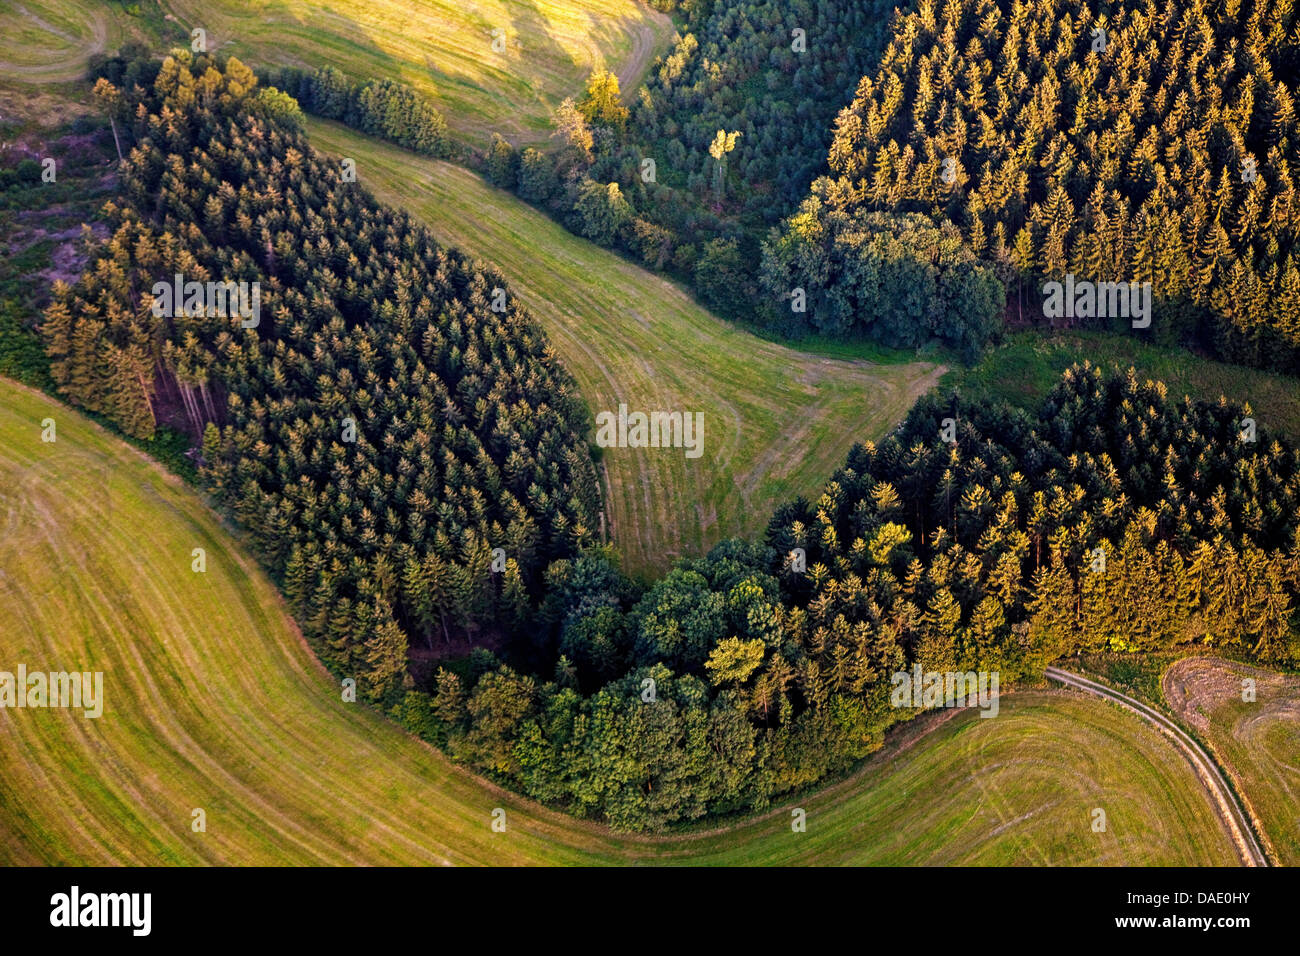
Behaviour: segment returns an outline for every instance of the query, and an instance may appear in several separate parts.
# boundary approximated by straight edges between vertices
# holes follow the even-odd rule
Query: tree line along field
[[[603,482],[611,534],[633,572],[662,570],[677,556],[702,552],[727,535],[754,534],[773,503],[814,491],[855,440],[879,437],[938,376],[929,363],[879,367],[801,355],[722,325],[682,290],[574,237],[513,197],[486,187],[476,176],[456,167],[415,159],[412,155],[331,125],[312,121],[312,134],[341,152],[372,157],[374,175],[362,181],[387,199],[417,211],[441,238],[505,269],[545,325],[594,410],[613,409],[627,400],[633,409],[693,409],[706,413],[705,457],[692,462],[670,452],[644,453],[617,449],[606,452],[607,481]],[[21,19],[29,49],[67,34],[77,24],[100,24],[110,48],[135,21],[148,20],[149,3],[138,18],[115,5],[82,12],[55,3],[43,10],[27,4],[13,12]],[[245,34],[222,26],[228,5],[203,5],[212,44],[223,51],[244,49]],[[335,50],[322,58],[357,77],[397,76],[419,89],[417,80],[395,71],[401,61],[351,63]],[[256,62],[282,62],[295,49],[292,30],[266,48],[249,48]],[[333,21],[312,19],[312,45],[331,51],[328,25],[321,42],[321,26]],[[375,22],[399,15],[402,4],[382,4],[365,15]],[[246,14],[270,38],[275,28],[261,23],[274,5],[265,5]],[[547,88],[546,75],[530,60],[527,81],[539,91]],[[572,21],[575,5],[561,5],[567,13],[551,12],[554,22]],[[555,80],[557,92],[580,85],[580,76]],[[658,25],[660,17],[640,3],[634,8]],[[223,46],[222,33],[239,32],[236,45]],[[56,32],[39,27],[30,34],[33,15]],[[450,109],[454,135],[460,120]],[[174,11],[187,22],[185,4]],[[437,47],[465,51],[455,43]]]
[[[1260,2],[1227,6],[1134,0],[1097,10],[1077,0],[1036,0],[1021,4],[963,0],[941,5],[922,3],[897,18],[877,68],[863,77],[851,105],[839,114],[828,157],[831,176],[816,179],[807,200],[763,251],[762,284],[769,302],[805,286],[809,311],[784,320],[824,331],[863,334],[889,345],[898,332],[880,319],[903,294],[875,309],[854,308],[874,299],[874,286],[861,280],[880,253],[863,235],[893,216],[899,236],[926,260],[934,246],[908,237],[910,214],[920,212],[984,262],[1030,314],[1073,316],[1040,298],[1040,282],[1067,277],[1152,283],[1156,302],[1152,333],[1163,341],[1196,341],[1227,361],[1295,373],[1300,329],[1293,302],[1300,278],[1293,255],[1300,199],[1293,177],[1300,137],[1294,104],[1295,12],[1290,3]],[[970,309],[947,313],[941,322],[982,341],[1002,323],[973,321]],[[1077,315],[1097,324],[1128,317],[1127,308],[1094,309],[1085,302]]]
[[[551,110],[598,65],[616,71],[627,88],[635,88],[654,57],[668,46],[674,31],[670,18],[635,0],[349,0],[327,3],[308,0],[148,0],[132,3],[77,0],[3,0],[0,4],[0,78],[25,83],[71,82],[83,77],[91,54],[114,51],[126,40],[139,37],[156,46],[185,45],[191,28],[205,29],[209,48],[258,65],[332,65],[359,80],[382,77],[401,81],[427,96],[448,119],[452,134],[477,145],[493,130],[525,143],[547,138]],[[494,39],[501,39],[502,52],[493,49]]]
[[[972,785],[979,787],[978,792],[958,794],[962,798],[953,802],[927,806],[927,820],[936,830],[925,830],[926,836],[913,843],[902,846],[896,843],[869,846],[854,844],[846,846],[842,836],[829,840],[819,851],[812,842],[800,844],[802,851],[825,861],[825,854],[839,854],[835,860],[910,862],[912,856],[921,856],[929,860],[944,862],[983,861],[1039,862],[1049,859],[1068,862],[1092,859],[1088,854],[1095,851],[1102,853],[1103,861],[1110,862],[1133,854],[1150,853],[1149,843],[1179,842],[1176,838],[1164,833],[1157,822],[1145,827],[1128,826],[1115,838],[1120,842],[1115,846],[1105,845],[1102,851],[1085,843],[1094,836],[1086,829],[1086,818],[1073,824],[1071,815],[1079,801],[1065,800],[1059,803],[1054,798],[1060,794],[1059,785],[1050,792],[1037,782],[1023,782],[1027,775],[1022,772],[998,787],[1014,793],[1006,802],[1018,808],[1022,801],[1036,801],[1028,812],[1010,816],[1002,814],[998,809],[1002,804],[997,800],[989,800],[983,789],[992,785],[989,781],[980,779],[978,773],[994,744],[1006,742],[1015,746],[1014,755],[1016,760],[1027,753],[1040,762],[1046,760],[1033,750],[1040,738],[1050,741],[1057,747],[1061,737],[1053,738],[1051,732],[1032,724],[1022,733],[1019,724],[1011,720],[1011,706],[1006,717],[1011,726],[999,725],[996,729],[998,735],[995,742],[980,737],[991,732],[983,727],[989,721],[953,721],[951,726],[942,728],[934,738],[928,738],[925,747],[929,747],[929,741],[942,742],[950,748],[961,734],[972,743],[972,753],[977,754],[979,762],[973,767],[970,773]],[[500,246],[483,255],[486,261],[505,266],[513,285],[521,275],[524,283],[517,288],[526,303],[540,316],[557,343],[557,349],[565,358],[565,364],[576,373],[573,361],[565,355],[566,346],[560,333],[556,331],[566,317],[572,325],[568,330],[575,344],[569,347],[590,365],[595,358],[613,363],[627,363],[630,359],[644,367],[644,381],[657,386],[656,368],[646,368],[646,355],[655,355],[655,350],[673,352],[681,345],[672,338],[676,334],[683,342],[701,335],[700,330],[685,323],[679,323],[676,327],[661,325],[658,318],[664,309],[660,303],[651,301],[651,317],[643,322],[644,335],[638,339],[629,341],[629,348],[617,354],[601,355],[593,352],[576,325],[577,315],[586,317],[598,312],[611,320],[610,340],[617,342],[614,331],[619,318],[626,319],[629,314],[640,323],[645,314],[627,304],[631,300],[624,296],[624,301],[613,299],[602,301],[600,294],[604,290],[599,284],[605,276],[614,274],[620,266],[626,267],[625,263],[611,257],[608,263],[596,263],[596,268],[584,270],[575,267],[572,261],[565,263],[562,256],[546,264],[546,277],[534,280],[527,267],[527,259],[537,257],[537,247],[544,244],[554,245],[545,235],[539,234],[511,259],[509,245]],[[685,348],[686,356],[677,358],[681,363],[694,362],[689,373],[684,370],[680,373],[683,381],[697,386],[697,378],[723,382],[716,392],[716,401],[728,403],[729,410],[735,407],[737,388],[737,366],[747,368],[743,359],[737,362],[726,360],[707,364],[714,356],[700,352],[697,356]],[[459,181],[452,177],[441,195],[433,191],[439,202],[456,214],[462,220],[447,228],[459,227],[472,233],[482,228],[481,222],[472,218],[486,208],[492,216],[498,212],[490,203],[476,205],[463,201],[463,184],[473,177]],[[782,847],[769,844],[752,852],[748,844],[744,849],[744,860],[734,857],[735,832],[728,830],[712,834],[722,841],[717,856],[709,856],[709,860],[742,862],[757,857],[779,861],[789,858]],[[797,399],[784,405],[747,399],[748,403],[733,416],[739,420],[750,420],[752,408],[758,408],[760,420],[778,419],[782,412],[799,408]],[[735,505],[725,496],[735,488],[744,488],[744,482],[734,475],[719,479],[724,483],[710,485],[702,496],[689,487],[682,492],[679,500],[691,502],[709,499],[708,495],[718,488],[723,501]],[[402,198],[401,189],[404,181],[398,174],[390,174],[387,187],[391,191],[384,196],[397,205],[411,209],[424,218],[427,214],[419,207],[419,199]],[[937,777],[933,783],[923,782],[919,789],[945,792],[950,790],[947,778],[952,769],[947,766],[948,752],[944,751],[934,766]],[[287,852],[293,840],[299,840],[300,847],[309,848],[308,837],[298,837],[293,822],[286,820],[277,832],[277,849]],[[1041,820],[1046,828],[1041,835],[1036,832],[1032,834],[1019,833],[1019,843],[1008,845],[1002,841],[1003,834],[1017,830],[1015,825],[1026,820]],[[1131,778],[1131,772],[1113,773],[1109,767],[1096,768],[1088,780],[1080,781],[1079,787],[1084,789],[1094,786],[1098,778],[1118,782]],[[964,837],[957,850],[960,859],[954,859],[948,835],[958,825],[971,828],[969,832],[977,834],[989,830],[989,836],[983,841],[975,837]],[[817,439],[808,435],[806,431],[791,427],[788,420],[783,423],[788,437],[792,433],[789,452],[796,455],[799,446],[806,442],[818,445]],[[1077,760],[1075,741],[1065,740],[1056,758],[1061,765],[1054,775],[1058,776],[1071,766],[1070,761]],[[355,151],[363,180],[366,181],[366,165],[374,162],[374,144],[362,140]],[[576,287],[584,280],[586,285],[567,314],[554,305],[568,287]],[[692,846],[688,844],[676,844],[663,852],[668,856],[680,855],[686,859],[702,859],[695,852],[705,850],[706,846]],[[769,817],[766,824],[761,820],[752,823],[760,828],[757,838],[779,832],[789,840],[790,836],[784,820],[776,819],[776,825],[767,831],[762,828],[773,821]],[[447,239],[477,255],[472,236],[465,238],[450,231],[445,234],[439,231],[439,238]],[[655,527],[675,517],[671,507],[661,510],[645,509]],[[789,495],[790,491],[782,487],[779,492],[758,501],[759,513],[765,513],[764,506]],[[772,462],[763,460],[760,456],[747,474],[764,474],[771,470]],[[746,336],[739,336],[740,345],[730,345],[732,354],[744,353],[748,344],[757,345],[762,344]],[[501,228],[506,235],[516,233],[520,228],[516,218],[505,216]],[[838,461],[838,457],[822,463],[810,485],[827,474]],[[1025,717],[1034,705],[1034,695],[1025,695],[1018,699],[1024,702],[1025,711],[1016,713],[1017,720]],[[904,787],[904,797],[895,801],[901,812],[913,806],[916,801],[906,799],[912,787]],[[606,480],[606,497],[613,498],[611,485],[623,488],[632,487],[625,481],[615,482],[611,479]],[[594,410],[602,410],[601,404],[593,400],[592,392],[585,380],[581,384],[588,401],[595,406]],[[1055,695],[1043,705],[1053,709],[1066,706],[1061,695]],[[1169,788],[1170,783],[1162,778],[1153,781],[1152,794]],[[903,756],[902,760],[920,760],[927,750],[922,749]],[[626,542],[620,538],[620,529],[616,519],[614,526],[615,540],[627,551]],[[677,400],[675,405],[669,404],[665,407],[691,408],[692,404],[685,400]],[[854,805],[854,820],[859,818],[869,810]],[[896,828],[904,824],[894,819],[884,819],[885,826]],[[199,677],[181,681],[178,686],[189,689]],[[748,437],[738,431],[739,447],[749,450],[744,439]],[[608,466],[618,450],[608,450],[604,458]],[[527,288],[534,285],[537,291],[532,293],[538,301],[528,300]],[[787,372],[780,362],[768,362],[768,367]],[[632,857],[625,855],[621,859],[638,859],[647,858],[638,850]],[[548,317],[545,313],[546,304],[550,304],[557,318]],[[660,296],[674,287],[658,283]],[[626,397],[621,395],[603,407],[610,408]],[[910,399],[900,402],[900,411],[892,418],[897,419]],[[1135,849],[1126,840],[1142,844],[1143,849]],[[17,592],[23,594],[35,593],[25,586]],[[1135,731],[1126,728],[1123,735],[1130,738]],[[701,513],[697,511],[695,526],[700,527]],[[741,381],[739,391],[745,395],[746,384]],[[1195,824],[1189,822],[1180,833],[1186,832]],[[859,436],[850,434],[846,438],[846,444]],[[889,799],[876,793],[883,803],[890,804]],[[1135,816],[1144,818],[1149,815],[1140,810]],[[618,381],[628,380],[628,374],[623,372]],[[1057,814],[1063,814],[1060,825],[1056,826]],[[1099,744],[1103,748],[1109,750],[1113,744]],[[816,365],[823,360],[809,362],[810,368]],[[180,569],[188,571],[183,558]],[[1071,833],[1070,828],[1076,824],[1079,830]],[[583,828],[583,824],[573,823],[573,828]],[[724,465],[729,465],[731,461],[730,456],[724,460]],[[548,224],[547,220],[537,217],[541,224]],[[891,762],[890,770],[897,769],[897,765]],[[453,173],[468,176],[452,168]],[[491,192],[479,183],[479,189]],[[667,536],[671,542],[679,536]],[[690,461],[683,461],[683,465],[692,465]],[[1112,752],[1111,756],[1118,760],[1119,756]],[[701,373],[700,369],[708,369],[707,374]],[[873,409],[877,405],[872,395]],[[750,499],[745,499],[741,504],[748,504]],[[326,687],[330,682],[322,677]],[[775,856],[765,856],[770,850]],[[35,822],[32,829],[40,829]],[[940,370],[931,370],[936,376]],[[1213,827],[1213,818],[1207,818]],[[349,155],[340,149],[339,154]],[[593,297],[592,286],[597,290]],[[656,407],[647,403],[644,407]],[[482,822],[486,830],[486,818]],[[746,508],[747,513],[755,508]],[[41,634],[37,627],[34,633]],[[434,202],[426,198],[425,203]]]
[[[924,361],[882,365],[803,353],[759,338],[713,316],[680,287],[574,235],[533,208],[456,165],[421,157],[322,120],[308,119],[308,134],[315,148],[356,160],[358,182],[383,202],[410,212],[431,228],[439,240],[502,268],[515,292],[542,324],[593,412],[618,408],[703,411],[704,456],[689,461],[680,450],[608,448],[603,452],[605,504],[613,539],[631,572],[661,571],[679,556],[701,554],[723,537],[761,533],[773,506],[796,495],[814,493],[856,441],[878,438],[901,419],[917,397],[934,385],[945,369]]]
[[[1290,642],[1286,593],[1237,579],[1261,567],[1269,580],[1295,581],[1294,556],[1278,553],[1295,488],[1294,453],[1280,445],[1248,449],[1235,429],[1236,409],[1178,409],[1158,386],[1071,369],[1036,423],[993,404],[966,412],[950,440],[934,434],[936,421],[957,422],[950,404],[927,398],[880,447],[857,446],[815,507],[803,500],[780,510],[769,527],[770,553],[733,543],[668,575],[645,593],[620,583],[591,556],[549,565],[542,627],[515,626],[510,651],[534,646],[540,680],[482,659],[465,676],[439,673],[436,696],[406,693],[395,715],[457,757],[535,796],[623,826],[652,829],[705,814],[765,809],[771,799],[846,770],[875,748],[899,715],[887,707],[884,676],[903,663],[997,669],[1014,681],[1083,640],[1129,651],[1229,633],[1267,659],[1286,659]],[[418,502],[493,487],[509,446],[510,489],[532,483],[533,446],[509,435],[546,415],[533,390],[509,399],[525,376],[562,405],[573,390],[555,378],[527,316],[486,309],[490,288],[506,281],[433,244],[428,232],[379,207],[297,131],[273,122],[246,66],[180,53],[159,64],[152,105],[181,105],[170,121],[124,102],[138,146],[121,174],[132,205],[111,214],[115,229],[93,269],[46,312],[52,372],[69,396],[146,438],[155,419],[145,376],[151,345],[167,358],[167,373],[209,404],[208,382],[229,387],[232,424],[203,435],[208,484],[247,530],[325,660],[343,676],[359,673],[373,697],[395,692],[408,633],[428,638],[447,608],[475,599],[488,573],[467,555],[455,576],[469,575],[473,593],[448,588],[444,532],[459,535],[479,511],[439,510],[434,538]],[[243,350],[211,312],[155,323],[131,304],[128,265],[169,274],[195,257],[203,267],[271,270],[270,312],[280,320],[265,348]],[[447,489],[432,466],[410,469],[392,456],[408,447],[405,381],[427,382],[412,413],[440,427]],[[566,499],[567,442],[583,425],[571,416],[542,445],[540,480]],[[367,410],[368,440],[351,453],[335,441],[328,421],[351,403]],[[1099,540],[1114,550],[1115,573],[1075,580],[1071,572]],[[410,520],[367,508],[391,468],[391,498],[411,497]],[[642,667],[659,679],[665,706],[645,709],[629,689]],[[807,547],[811,578],[779,581],[781,553]],[[548,528],[560,518],[540,484],[526,496]],[[454,611],[453,621],[496,621],[497,604]],[[183,173],[151,133],[167,122],[166,148],[191,158]],[[683,726],[706,718],[710,736],[679,743]],[[200,201],[215,247],[192,229],[192,211]],[[573,664],[555,660],[556,681],[546,681],[548,654],[559,648]],[[707,609],[674,629],[681,605]],[[565,524],[592,526],[584,504]],[[467,450],[476,458],[472,477],[456,455]],[[471,430],[453,401],[474,407]],[[1152,595],[1169,593],[1168,607],[1150,607]],[[1233,474],[1231,494],[1213,489]],[[412,300],[414,286],[438,298]]]
[[[1199,734],[1234,782],[1275,858],[1284,865],[1300,864],[1300,756],[1300,679],[1222,659],[1194,657],[1177,661],[1165,672],[1161,684],[1165,699],[1183,723]],[[1248,678],[1254,681],[1255,700],[1243,701],[1243,681]]]
[[[1124,334],[1080,329],[1056,331],[1024,331],[1011,334],[1004,343],[987,351],[975,366],[950,372],[948,379],[970,397],[987,396],[1033,411],[1057,383],[1064,369],[1086,360],[1105,369],[1134,367],[1139,376],[1165,382],[1171,396],[1184,396],[1215,404],[1222,396],[1235,403],[1249,406],[1258,423],[1294,441],[1300,437],[1300,382],[1291,376],[1217,361],[1180,350],[1154,345]]]
[[[1057,692],[1025,692],[1006,699],[995,721],[962,712],[896,753],[889,748],[853,777],[822,792],[719,829],[657,838],[622,835],[554,813],[465,773],[367,707],[343,703],[338,687],[309,653],[270,582],[197,496],[162,469],[78,414],[39,393],[0,379],[0,616],[7,623],[0,637],[5,664],[104,671],[104,714],[95,720],[61,709],[0,711],[0,865],[79,864],[782,863],[1231,864],[1234,853],[1190,771],[1160,736],[1131,717],[1095,701]],[[1092,833],[1089,812],[1099,805],[1108,811],[1107,833]],[[808,811],[807,833],[790,832],[790,807]],[[206,572],[190,570],[194,547],[206,549]],[[41,442],[41,422],[56,421],[57,442]],[[494,808],[506,810],[507,832],[491,831]],[[190,830],[195,807],[206,811],[206,832]]]

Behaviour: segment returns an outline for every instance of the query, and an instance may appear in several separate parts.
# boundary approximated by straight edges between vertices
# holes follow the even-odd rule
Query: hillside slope
[[[140,37],[156,48],[188,44],[190,29],[204,28],[209,50],[237,56],[252,65],[334,66],[360,80],[388,78],[406,83],[430,97],[447,118],[453,134],[480,146],[494,129],[521,141],[545,140],[551,112],[565,96],[578,92],[587,74],[599,65],[616,71],[626,88],[635,89],[656,54],[666,50],[675,31],[670,20],[637,0],[396,0],[323,2],[306,0],[149,0],[129,5],[140,13],[132,16],[123,4],[70,0],[5,0],[0,3],[0,78],[27,83],[66,82],[82,78],[90,55],[114,50],[127,40]]]
[[[346,864],[691,862],[708,863],[1230,863],[1233,855],[1193,777],[1165,742],[1135,720],[1096,702],[1034,691],[1007,699],[997,720],[960,714],[898,754],[893,742],[857,776],[796,804],[808,810],[808,833],[792,834],[789,805],[722,830],[665,839],[624,836],[543,809],[462,772],[369,709],[347,703],[300,639],[273,587],[198,498],[152,463],[76,413],[41,394],[0,380],[0,669],[103,670],[106,706],[98,720],[67,710],[0,709],[0,864]],[[1088,813],[1100,804],[1111,820],[1107,834],[1091,833]],[[507,832],[493,833],[490,813],[499,806],[507,813]],[[41,421],[55,419],[58,442],[41,442]],[[194,547],[206,549],[206,573],[190,570]],[[206,833],[190,829],[195,807],[206,811]]]

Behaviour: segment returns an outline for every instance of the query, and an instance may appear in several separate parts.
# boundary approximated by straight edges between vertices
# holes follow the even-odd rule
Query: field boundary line
[[[1198,742],[1172,720],[1153,708],[1108,686],[1076,674],[1049,666],[1045,671],[1045,676],[1069,687],[1103,698],[1139,716],[1171,739],[1187,758],[1203,783],[1240,853],[1245,866],[1271,866],[1270,860],[1261,848],[1246,814],[1232,789],[1228,785],[1222,770]]]

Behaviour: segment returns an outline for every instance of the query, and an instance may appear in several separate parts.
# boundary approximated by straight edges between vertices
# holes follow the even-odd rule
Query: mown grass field
[[[768,863],[1230,863],[1233,855],[1192,775],[1163,740],[1138,720],[1091,700],[1048,691],[1009,697],[995,720],[962,713],[906,747],[872,760],[853,778],[723,829],[661,838],[622,835],[546,810],[464,773],[373,711],[343,702],[337,686],[302,642],[274,588],[194,492],[116,438],[44,395],[0,378],[0,670],[102,670],[105,684],[104,714],[97,719],[58,709],[0,709],[0,864],[97,864]],[[1107,809],[1108,832],[1093,834],[1089,814],[1096,805]],[[790,832],[791,805],[808,811],[807,833]],[[49,416],[57,423],[57,443],[40,441],[41,421]],[[507,832],[491,831],[491,811],[506,809]],[[206,572],[190,569],[195,546],[206,549]],[[206,811],[206,833],[190,830],[195,807]]]
[[[93,0],[0,0],[0,80],[36,84],[69,82],[83,77],[90,55],[113,49],[143,30],[143,25],[135,26],[120,4],[97,2]]]
[[[681,449],[605,449],[605,500],[613,536],[631,572],[661,571],[677,557],[701,554],[720,539],[734,535],[761,536],[775,506],[799,494],[816,495],[855,441],[880,438],[939,377],[944,369],[925,362],[883,365],[803,353],[760,339],[713,316],[680,287],[574,235],[528,205],[461,167],[416,156],[324,121],[308,123],[314,146],[356,161],[358,181],[381,200],[411,212],[445,242],[500,268],[513,290],[545,327],[561,360],[577,380],[593,414],[627,404],[630,409],[703,412],[703,455],[689,460]]]
[[[1167,702],[1188,726],[1192,727],[1213,752],[1245,800],[1274,856],[1284,865],[1300,865],[1300,679],[1223,659],[1195,657],[1177,662],[1166,671],[1162,684]],[[1255,680],[1255,701],[1242,701],[1244,678]]]
[[[1215,403],[1222,396],[1237,404],[1250,404],[1260,428],[1276,432],[1295,440],[1300,439],[1300,381],[1288,376],[1219,362],[1191,354],[1184,349],[1147,344],[1130,335],[1089,331],[1047,332],[1035,330],[1013,333],[1003,345],[991,350],[974,369],[953,373],[952,380],[973,393],[987,394],[1035,412],[1062,372],[1070,365],[1088,360],[1104,369],[1134,367],[1141,378],[1163,381],[1175,400],[1184,396]]]
[[[477,146],[485,145],[488,132],[498,131],[520,142],[546,139],[551,111],[566,95],[578,95],[589,72],[599,65],[615,71],[625,89],[636,89],[654,57],[666,50],[675,31],[670,19],[636,0],[237,0],[142,0],[132,3],[85,0],[0,0],[0,78],[33,83],[64,82],[81,78],[90,54],[115,49],[134,36],[159,46],[180,43],[195,26],[205,29],[209,48],[238,56],[250,65],[334,66],[358,79],[389,78],[408,83],[433,99],[458,137]]]
[[[697,845],[686,851],[695,858],[724,863],[829,865],[1170,865],[1236,865],[1237,856],[1185,763],[1152,728],[1100,702],[1059,692],[1025,691],[1004,699],[999,717],[986,720],[967,710],[896,755],[877,755],[861,775],[796,804],[808,810],[808,832],[784,845],[772,838],[736,844],[757,827],[753,823],[703,841],[708,850],[701,858]],[[1105,810],[1106,832],[1092,831],[1094,809]],[[789,820],[788,804],[777,816]]]

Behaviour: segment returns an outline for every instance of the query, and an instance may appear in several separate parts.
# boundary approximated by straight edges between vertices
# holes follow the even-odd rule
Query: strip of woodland
[[[173,53],[147,88],[99,82],[97,93],[128,139],[121,200],[107,209],[113,230],[76,286],[59,288],[44,325],[52,373],[64,395],[138,437],[174,418],[201,444],[203,479],[279,582],[320,657],[405,724],[469,766],[530,796],[621,828],[646,829],[768,805],[774,798],[843,771],[880,746],[887,728],[917,712],[889,705],[895,671],[998,671],[1004,690],[1078,648],[1141,651],[1196,645],[1230,646],[1266,664],[1300,661],[1291,595],[1300,583],[1300,452],[1249,422],[1249,409],[1172,400],[1160,383],[1074,366],[1034,416],[991,401],[966,406],[956,394],[927,396],[886,440],[856,446],[816,501],[796,500],[776,511],[763,542],[728,541],[645,585],[627,578],[593,532],[599,517],[589,413],[537,327],[510,299],[505,279],[434,243],[424,229],[375,201],[311,148],[283,108],[239,61]],[[261,282],[261,324],[244,329],[238,316],[155,316],[149,289],[177,273],[197,279]],[[416,648],[465,637],[479,646],[424,685],[410,675]]]
[[[43,326],[53,378],[66,398],[115,422],[128,436],[149,437],[160,422],[177,423],[201,446],[204,477],[221,505],[243,525],[325,662],[378,699],[407,685],[408,645],[497,634],[527,618],[548,564],[593,541],[600,507],[594,464],[585,438],[592,420],[571,378],[554,360],[542,331],[511,297],[504,278],[435,243],[426,229],[372,200],[336,163],[317,155],[243,64],[179,51],[163,61],[150,85],[120,89],[101,78],[96,92],[134,143],[121,170],[121,198],[106,207],[112,231],[75,287],[59,286]],[[261,317],[256,328],[244,328],[239,316],[154,315],[151,288],[179,273],[188,280],[261,283]],[[493,550],[500,548],[505,563],[493,574]]]

